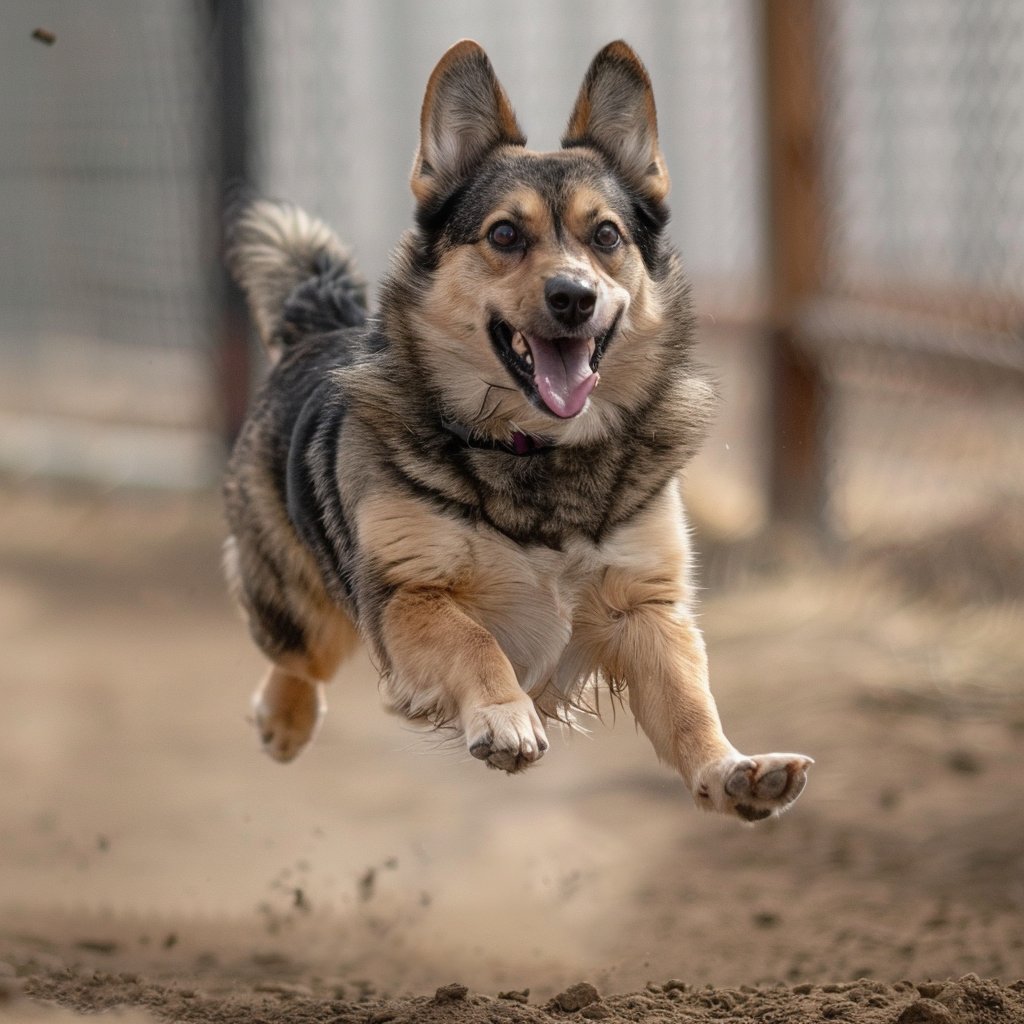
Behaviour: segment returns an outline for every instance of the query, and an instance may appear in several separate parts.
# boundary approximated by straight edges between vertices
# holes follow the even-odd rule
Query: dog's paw
[[[541,758],[549,746],[540,718],[532,701],[525,693],[520,699],[507,703],[488,705],[472,709],[464,726],[468,750],[476,758],[484,761],[490,766],[512,774],[522,771]]]
[[[734,815],[747,822],[757,822],[782,813],[796,800],[806,785],[808,767],[815,762],[805,755],[789,753],[772,753],[748,757],[738,754],[717,761],[702,772],[695,793],[698,805],[706,809]]]
[[[283,763],[293,760],[312,739],[326,710],[322,685],[273,670],[253,698],[253,717],[264,751],[275,760]]]

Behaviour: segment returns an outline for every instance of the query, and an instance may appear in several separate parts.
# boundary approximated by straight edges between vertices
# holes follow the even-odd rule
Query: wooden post
[[[207,0],[211,46],[214,68],[214,88],[209,130],[210,148],[215,184],[209,218],[215,227],[212,240],[217,269],[216,295],[218,303],[214,360],[221,430],[225,444],[230,447],[239,432],[247,410],[253,365],[249,319],[242,294],[223,266],[223,215],[226,196],[230,188],[251,183],[250,134],[250,75],[247,32],[248,6],[245,0]]]
[[[824,206],[820,127],[821,101],[817,71],[818,46],[816,0],[763,0],[763,22],[769,197],[769,253],[772,297],[769,336],[770,398],[769,509],[772,519],[827,530],[826,454],[824,448],[827,398],[820,368],[798,347],[794,324],[801,305],[821,290],[824,255]]]

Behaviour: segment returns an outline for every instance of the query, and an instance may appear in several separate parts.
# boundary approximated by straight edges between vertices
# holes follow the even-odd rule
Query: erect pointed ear
[[[599,150],[636,190],[656,202],[664,201],[670,187],[670,181],[658,143],[656,111],[650,79],[644,66],[631,47],[621,40],[607,45],[596,55],[586,74],[562,141],[562,147],[591,146]]]
[[[450,48],[441,59],[432,73],[427,86],[421,114],[421,138],[412,173],[411,186],[416,199],[421,204],[451,188],[471,172],[492,149],[501,144],[525,145],[526,140],[504,91],[485,52],[476,41],[462,40]]]

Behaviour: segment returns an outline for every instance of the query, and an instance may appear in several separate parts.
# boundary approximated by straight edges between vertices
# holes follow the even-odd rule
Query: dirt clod
[[[522,1004],[528,1003],[530,991],[529,987],[521,990],[512,990],[499,992],[498,999],[506,1000]]]
[[[571,986],[554,997],[552,1001],[552,1005],[565,1012],[575,1012],[600,1001],[601,997],[596,988],[590,983],[581,981]]]
[[[433,999],[437,1003],[453,1002],[458,1001],[465,1000],[468,994],[468,987],[459,983],[452,983],[438,988]]]
[[[904,1008],[896,1020],[896,1024],[954,1024],[955,1019],[949,1009],[937,1001],[925,997]]]

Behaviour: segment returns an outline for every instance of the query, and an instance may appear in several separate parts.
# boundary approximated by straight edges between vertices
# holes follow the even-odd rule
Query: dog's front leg
[[[783,812],[802,791],[811,759],[799,754],[776,753],[748,757],[738,752],[726,738],[709,684],[704,643],[690,612],[673,582],[662,577],[644,578],[613,570],[606,574],[598,602],[599,612],[589,624],[603,670],[610,680],[626,686],[630,708],[661,759],[679,771],[699,806],[738,816],[745,821],[756,821]]]
[[[520,688],[514,669],[492,635],[465,612],[449,591],[439,588],[400,588],[389,601],[382,618],[382,639],[391,668],[385,683],[388,700],[407,715],[457,723],[463,731],[471,755],[511,774],[522,770],[540,758],[549,745],[533,700]]]

